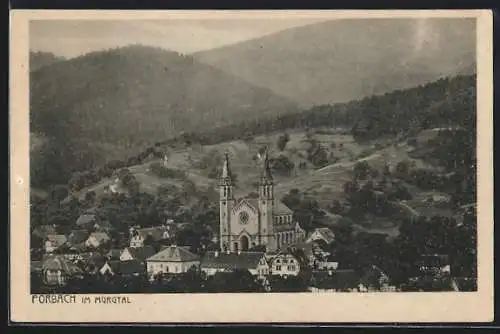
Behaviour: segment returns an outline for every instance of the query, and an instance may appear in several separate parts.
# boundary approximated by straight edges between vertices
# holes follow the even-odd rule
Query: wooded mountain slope
[[[58,164],[69,171],[88,168],[101,162],[120,148],[133,149],[152,142],[177,135],[183,131],[207,129],[217,125],[223,125],[263,116],[274,116],[296,110],[295,104],[267,90],[247,83],[241,79],[204,64],[200,64],[191,57],[156,48],[135,45],[106,51],[93,52],[83,56],[41,67],[30,74],[30,120],[31,132],[36,132],[50,139],[53,153],[51,164]],[[55,171],[55,175],[61,175],[62,171]]]
[[[412,87],[432,81],[444,76],[454,75],[467,70],[475,65],[475,19],[460,19],[442,18],[421,20],[401,19],[348,19],[336,20],[289,29],[260,38],[194,54],[196,59],[236,75],[278,93],[306,106],[349,101],[394,90]]]

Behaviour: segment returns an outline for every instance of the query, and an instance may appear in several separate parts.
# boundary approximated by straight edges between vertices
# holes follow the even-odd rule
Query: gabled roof
[[[264,258],[264,252],[240,252],[239,254],[234,252],[230,253],[222,252],[216,252],[210,251],[206,252],[201,262],[201,267],[205,268],[224,269],[255,269],[259,265],[259,261]]]
[[[85,230],[73,230],[69,235],[67,239],[67,242],[71,245],[75,245],[75,246],[82,243],[83,242],[88,238],[89,234],[89,232]]]
[[[123,275],[130,275],[143,273],[146,271],[146,267],[136,260],[131,260],[127,261],[110,261],[106,262],[109,266],[113,272],[114,274]]]
[[[110,238],[106,233],[102,232],[94,232],[89,235],[89,238],[95,238],[98,242],[102,242],[105,241],[110,240]]]
[[[67,242],[67,238],[65,235],[61,234],[49,234],[51,235],[47,235],[46,239],[52,243],[55,247],[59,247],[63,245]]]
[[[307,239],[309,240],[309,239],[313,234],[317,234],[321,235],[322,239],[323,237],[327,243],[330,243],[334,241],[335,239],[335,235],[329,228],[325,227],[321,228],[317,228],[312,231]]]
[[[42,264],[43,270],[54,270],[52,271],[60,270],[67,275],[71,275],[83,272],[78,266],[71,262],[65,259],[61,256],[55,255],[46,257]]]
[[[322,289],[333,289],[340,290],[354,288],[358,286],[360,280],[358,276],[353,269],[347,269],[343,270],[327,271],[322,271],[314,272],[311,278],[310,285]]]
[[[84,215],[80,215],[76,222],[76,225],[80,226],[89,224],[93,222],[96,218],[97,217],[93,214],[82,214]]]
[[[149,258],[155,254],[155,250],[152,246],[148,245],[149,246],[137,247],[128,247],[123,251],[127,250],[132,257],[137,260],[142,262]]]
[[[197,255],[192,253],[183,247],[173,246],[169,246],[158,253],[152,256],[147,259],[148,262],[189,262],[198,260],[199,258]]]
[[[241,207],[246,205],[248,207],[254,212],[257,213],[259,212],[259,208],[258,199],[250,198],[241,198],[237,200],[232,210],[234,212],[238,211]]]

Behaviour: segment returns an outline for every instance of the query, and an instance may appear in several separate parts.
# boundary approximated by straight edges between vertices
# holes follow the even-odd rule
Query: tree
[[[395,170],[398,174],[403,175],[408,175],[410,167],[410,163],[408,160],[399,161],[395,168]]]
[[[284,175],[290,175],[291,171],[293,170],[295,165],[294,164],[290,159],[283,155],[281,155],[277,158],[271,160],[271,168],[279,174]]]
[[[91,190],[92,191],[87,191],[85,195],[85,202],[91,205],[95,203],[96,195],[95,191]]]
[[[360,161],[355,164],[353,171],[355,180],[365,180],[371,171],[371,167],[368,163],[367,161]]]
[[[61,201],[67,197],[69,193],[67,187],[62,185],[56,185],[52,188],[51,195],[51,199],[56,202],[60,202]]]
[[[280,151],[284,151],[285,148],[287,144],[290,139],[289,140],[289,135],[286,133],[282,134],[284,135],[279,136],[278,140],[277,141],[277,147]]]

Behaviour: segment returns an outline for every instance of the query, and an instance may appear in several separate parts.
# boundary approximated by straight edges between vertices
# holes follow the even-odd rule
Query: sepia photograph
[[[478,87],[479,81],[478,14],[455,16],[266,15],[259,14],[206,16],[195,14],[134,17],[61,15],[56,18],[32,15],[23,31],[27,34],[26,67],[26,140],[29,157],[25,157],[26,225],[20,265],[26,267],[29,304],[97,303],[126,304],[143,295],[221,295],[288,296],[282,303],[293,303],[293,295],[330,296],[415,294],[478,293],[478,204]],[[494,224],[487,207],[484,225]],[[11,228],[25,224],[11,219]],[[486,143],[486,158],[493,153]]]

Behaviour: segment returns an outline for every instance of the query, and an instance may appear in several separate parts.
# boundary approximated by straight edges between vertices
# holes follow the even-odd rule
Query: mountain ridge
[[[470,20],[434,19],[426,22],[427,28],[421,28],[417,20],[399,19],[375,19],[363,20],[341,19],[292,28],[251,40],[192,54],[196,59],[243,78],[250,82],[257,82],[279,94],[291,98],[302,106],[308,106],[329,103],[345,102],[363,97],[411,87],[436,80],[440,77],[457,74],[461,69],[475,63],[475,22]],[[426,30],[431,39],[415,44],[421,29]]]
[[[274,93],[268,89],[259,87],[205,64],[200,64],[190,56],[182,56],[175,52],[157,48],[138,45],[97,51],[78,57],[44,66],[30,73],[30,131],[41,134],[57,143],[59,155],[69,157],[63,164],[71,166],[70,170],[86,169],[103,162],[108,153],[103,149],[107,144],[112,152],[118,147],[133,149],[158,140],[203,128],[224,125],[267,115],[271,116],[296,110],[295,103]],[[94,152],[84,147],[96,146]]]

